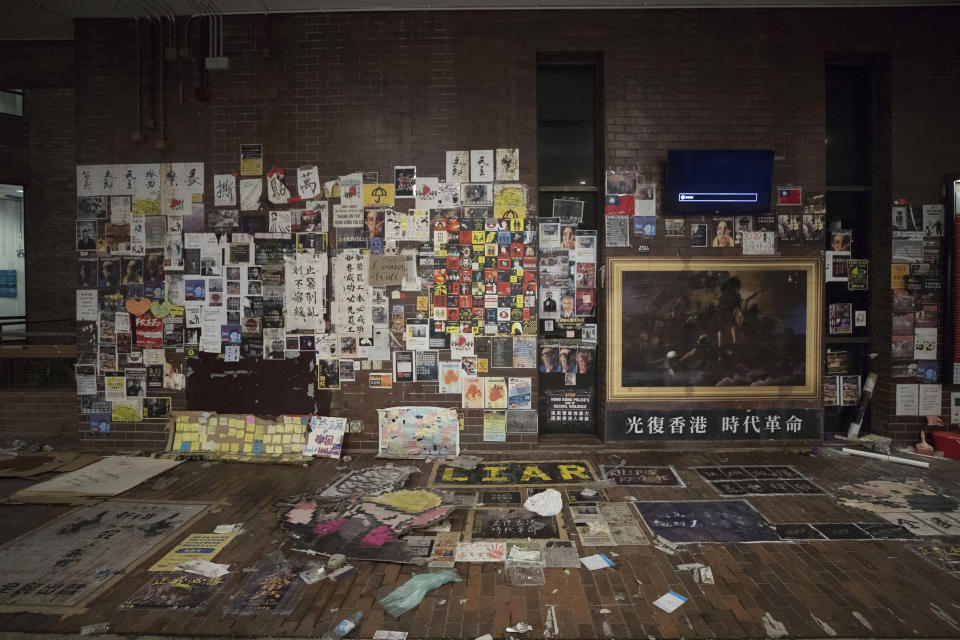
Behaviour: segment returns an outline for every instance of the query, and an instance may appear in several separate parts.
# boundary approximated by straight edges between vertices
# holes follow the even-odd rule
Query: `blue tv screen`
[[[676,214],[748,213],[753,214],[770,212],[770,204],[773,156],[773,150],[668,150],[664,204],[664,211]]]

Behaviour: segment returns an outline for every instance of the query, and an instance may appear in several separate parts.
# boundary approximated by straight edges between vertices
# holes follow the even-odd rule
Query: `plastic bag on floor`
[[[521,543],[517,544],[511,543],[508,547],[508,552],[504,568],[505,574],[509,583],[515,586],[541,586],[545,584],[545,577],[541,552],[538,543]]]
[[[458,582],[463,581],[456,572],[450,569],[443,570],[416,575],[381,599],[380,603],[391,616],[399,617],[418,606],[428,591],[449,582]]]

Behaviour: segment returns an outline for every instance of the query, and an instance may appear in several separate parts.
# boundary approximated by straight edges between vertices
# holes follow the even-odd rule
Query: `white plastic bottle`
[[[363,611],[358,611],[351,617],[343,620],[321,636],[320,640],[338,640],[348,634],[359,624],[363,616]]]

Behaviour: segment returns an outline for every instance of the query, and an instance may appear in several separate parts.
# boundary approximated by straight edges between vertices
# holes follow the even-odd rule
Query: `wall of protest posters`
[[[277,215],[271,219],[271,212],[306,207],[306,203],[317,199],[328,201],[328,219],[334,216],[333,205],[339,205],[336,218],[341,225],[328,231],[328,253],[327,315],[333,312],[333,251],[349,249],[352,244],[358,249],[363,240],[364,189],[369,186],[370,197],[387,198],[390,190],[384,186],[392,182],[393,197],[403,205],[403,197],[399,194],[408,193],[411,176],[417,185],[422,177],[436,177],[446,183],[445,149],[483,150],[497,147],[520,147],[520,181],[532,187],[538,185],[534,159],[535,156],[534,133],[518,123],[533,122],[532,87],[534,86],[535,64],[516,65],[516,60],[554,40],[556,33],[569,34],[573,31],[563,25],[563,20],[552,20],[549,41],[540,29],[530,29],[529,41],[517,42],[516,38],[505,43],[503,50],[490,53],[491,70],[502,83],[477,83],[461,72],[454,73],[453,83],[467,93],[470,106],[465,112],[468,115],[455,126],[451,122],[458,122],[452,111],[445,111],[443,124],[435,130],[434,124],[419,120],[415,115],[398,116],[390,109],[383,109],[383,101],[389,101],[394,97],[392,89],[399,86],[402,94],[412,82],[397,79],[397,84],[390,84],[388,78],[394,78],[396,71],[386,62],[379,66],[373,64],[369,72],[371,80],[391,89],[373,96],[365,83],[369,78],[356,82],[336,76],[330,81],[347,88],[351,114],[334,114],[329,96],[310,97],[310,104],[291,107],[295,101],[284,80],[286,76],[274,70],[272,63],[255,59],[244,59],[240,68],[258,79],[254,89],[242,88],[227,75],[211,75],[210,95],[214,98],[206,105],[195,98],[185,89],[183,103],[170,102],[170,124],[176,124],[176,129],[167,129],[168,149],[158,153],[151,147],[155,132],[144,132],[148,143],[135,145],[128,142],[133,115],[130,118],[104,118],[107,94],[86,96],[82,111],[86,113],[78,115],[78,130],[84,140],[104,140],[106,144],[85,146],[75,154],[83,167],[89,163],[128,162],[159,162],[160,159],[203,161],[206,187],[203,195],[204,228],[190,233],[217,233],[217,229],[233,229],[234,217],[231,213],[216,213],[237,208],[236,221],[250,233],[284,233],[287,216]],[[637,145],[635,136],[641,134],[639,126],[628,121],[615,126],[617,135],[606,134],[603,168],[611,172],[634,172],[638,174],[634,187],[631,188],[629,179],[624,179],[625,187],[617,180],[611,190],[604,183],[603,196],[620,196],[619,202],[612,201],[608,216],[605,201],[600,208],[604,213],[596,226],[598,250],[596,277],[599,297],[603,296],[602,270],[605,255],[642,255],[647,248],[651,255],[731,255],[748,259],[750,254],[765,255],[769,250],[782,255],[820,255],[826,247],[815,239],[819,233],[815,198],[821,190],[822,128],[815,117],[787,117],[788,108],[796,104],[798,97],[822,88],[822,70],[804,67],[804,63],[798,63],[798,67],[804,67],[801,79],[787,73],[794,84],[772,93],[764,86],[764,94],[770,97],[766,122],[749,132],[723,130],[723,108],[701,122],[687,122],[677,125],[688,128],[692,147],[698,140],[707,140],[707,135],[719,146],[762,148],[775,145],[778,158],[774,186],[802,184],[801,204],[788,204],[797,200],[791,193],[785,198],[785,204],[772,203],[770,216],[758,215],[744,220],[734,216],[729,224],[712,220],[723,216],[690,216],[681,219],[663,211],[663,178],[658,150],[653,145]],[[317,362],[315,371],[304,374],[302,380],[294,376],[283,383],[270,378],[274,390],[279,388],[315,406],[310,409],[320,415],[336,414],[358,399],[372,397],[384,400],[381,406],[410,406],[408,395],[422,383],[417,380],[418,371],[427,379],[433,374],[429,358],[425,366],[415,359],[398,364],[410,367],[412,384],[394,381],[394,351],[417,351],[417,349],[400,349],[391,341],[390,368],[363,369],[369,358],[353,357],[349,340],[346,344],[346,352]],[[640,98],[654,79],[636,81],[635,71],[611,62],[641,50],[648,59],[657,59],[657,53],[650,44],[632,44],[613,38],[602,49],[611,52],[604,72],[609,87],[619,87],[603,97],[607,101],[604,108],[609,115],[616,109],[639,110],[643,117],[638,117],[637,122],[651,121],[655,136],[667,108],[642,105]],[[385,304],[371,303],[371,317],[381,317],[381,324],[373,329],[372,345],[358,343],[367,341],[358,339],[357,350],[375,346],[378,331],[382,335],[383,315],[387,326],[387,331],[404,345],[408,335],[401,335],[392,326],[407,326],[407,319],[422,320],[420,313],[432,320],[434,308],[428,300],[423,312],[420,297],[434,298],[434,291],[414,295],[411,291],[403,291],[400,285],[370,284],[371,287],[385,289]],[[419,210],[415,198],[412,207],[394,206],[394,214],[384,213],[384,243],[388,242],[388,236],[399,244],[394,267],[412,262],[416,269],[425,270],[426,248],[423,245],[432,245],[433,240],[412,240],[422,232],[417,231],[417,220],[423,217],[409,214],[409,209]],[[188,380],[184,380],[185,391],[163,388],[164,381],[162,365],[147,365],[147,397],[169,397],[174,411],[197,406]],[[451,362],[462,362],[462,358],[447,360],[447,355],[440,350],[437,365],[439,380],[436,383],[438,389],[447,384],[439,399],[431,398],[430,405],[450,403],[463,407],[463,393],[459,386],[464,371],[452,371]],[[542,386],[534,369],[513,376],[492,367],[495,354],[486,340],[478,339],[474,348],[478,368],[486,364],[487,372],[479,371],[472,375],[479,378],[504,375],[504,377],[532,377],[532,411],[539,410]],[[342,203],[331,195],[317,195],[319,186],[355,172],[362,173],[356,185],[360,204]],[[424,16],[424,25],[405,26],[416,30],[448,25],[466,47],[481,49],[481,38],[455,18],[437,15]],[[128,334],[131,340],[139,334],[141,346],[130,349],[154,349],[159,334],[162,341],[163,323],[158,334],[155,319],[146,319],[128,331],[121,331],[116,339],[122,355],[125,352]],[[92,55],[85,50],[109,45],[108,39],[94,34],[79,33],[79,40],[86,49],[80,51],[80,73],[85,80],[94,77],[88,64]],[[465,411],[463,436],[465,445],[471,438],[482,439],[483,411],[501,411],[482,407]],[[260,341],[271,338],[267,355],[279,355],[277,331],[263,332],[281,327],[259,327],[241,325],[240,348],[255,350],[255,342],[246,348],[243,334],[245,328],[249,337],[259,330]],[[241,143],[261,143],[259,175],[243,175],[244,165],[240,156]],[[292,53],[313,50],[309,37],[293,43],[274,43],[274,46],[289,51],[290,70],[293,75],[304,73],[298,55]],[[347,439],[354,442],[359,436],[371,444],[376,439],[376,418],[365,409],[360,417],[362,431],[347,434]],[[594,361],[596,366],[605,367],[603,347],[604,318],[602,300],[596,317],[598,328],[580,330],[589,336],[597,335],[599,341]],[[287,295],[286,281],[275,285],[261,279],[261,292],[267,287],[276,288],[260,295],[262,301],[250,300],[252,313],[264,313],[271,311],[269,301],[277,287],[284,286],[282,295]],[[791,45],[808,54],[797,60],[821,59],[818,41],[806,43],[799,34],[788,36]],[[234,175],[238,184],[235,195],[222,194],[220,198],[211,190],[215,176]],[[934,195],[934,189],[915,184],[896,184],[899,191],[906,191],[916,203],[927,202]],[[226,363],[227,345],[224,345],[222,354],[200,350],[198,359],[214,358],[224,369],[229,365],[238,371],[251,371],[244,360]],[[558,358],[563,340],[575,340],[578,353],[585,340],[574,333],[572,338],[556,335],[538,337],[534,358],[538,370],[540,364],[540,343],[544,337],[556,345]],[[187,358],[175,349],[166,350],[164,364],[171,364],[171,373],[183,372],[186,379],[188,370],[200,370],[177,362],[179,357]],[[111,228],[109,237],[102,225],[96,230],[111,249],[122,250],[123,229]],[[282,180],[288,185],[289,197],[300,197],[304,202],[276,205],[271,201],[283,197],[279,172],[267,175],[275,166],[284,168]],[[215,370],[221,389],[240,379],[251,381],[257,377],[254,373],[228,373]],[[309,107],[309,121],[324,122],[309,129],[293,123],[299,121],[289,116],[301,106]],[[157,220],[144,220],[147,231],[156,247],[156,239],[162,235],[165,241],[168,229]],[[554,216],[554,208],[530,198],[537,205],[539,218],[569,216],[561,204],[556,216]],[[107,70],[118,77],[136,77],[123,66],[123,56],[118,54]],[[845,309],[836,309],[836,326],[841,332],[849,325],[851,316]],[[924,172],[934,175],[932,160],[927,160],[919,150],[909,157],[920,158],[923,168],[916,169],[918,175]],[[410,90],[408,93],[426,104],[430,100],[430,80],[424,80],[426,90]],[[595,412],[605,412],[605,390],[598,385],[595,398]],[[253,20],[237,16],[235,28],[249,29],[252,34],[258,28]],[[284,358],[269,358],[278,367],[293,366],[293,359],[286,359],[287,336],[284,335]],[[451,50],[425,56],[429,65],[442,65],[438,60],[444,57],[447,61]],[[111,92],[108,100],[117,102],[118,114],[124,107],[132,107],[131,99],[125,101]],[[673,28],[658,16],[645,16],[668,34]],[[315,234],[302,236],[299,247],[312,248],[318,240]],[[578,384],[567,385],[567,374],[551,373],[561,387],[578,388]],[[281,29],[295,24],[296,18],[277,16],[277,26]],[[422,332],[419,322],[410,322],[410,339],[416,340]],[[379,35],[358,33],[358,43],[379,41]],[[574,277],[571,289],[575,312],[578,288],[583,291],[590,287],[579,286]],[[391,39],[401,32],[387,19],[384,29]],[[244,209],[259,192],[262,204],[258,210]],[[582,34],[584,46],[598,44],[597,35]],[[641,189],[640,185],[656,185],[654,206],[650,209],[650,189]],[[206,128],[227,133],[213,138],[201,133]],[[477,397],[483,399],[484,387],[474,385],[473,403]],[[399,190],[396,183],[396,167],[402,167],[402,186]],[[376,181],[365,181],[362,174],[377,170]],[[242,180],[260,178],[260,185],[239,185]],[[435,67],[430,67],[431,73],[410,74],[410,77],[430,78]],[[301,177],[311,181],[299,188],[291,188]],[[81,370],[86,387],[89,390],[89,369]],[[874,264],[873,273],[883,273],[886,265]],[[104,335],[109,336],[109,318],[103,319]],[[255,104],[248,119],[244,114],[251,100]],[[176,323],[171,322],[167,335],[173,339]],[[325,143],[314,150],[316,136],[321,136]],[[507,420],[508,444],[514,440],[510,431],[511,420]],[[118,219],[123,220],[125,210],[121,203],[118,208]],[[243,260],[244,247],[237,246],[237,259]],[[545,301],[538,290],[538,313]],[[545,318],[539,312],[536,317],[538,325],[544,325]],[[100,404],[98,415],[113,412]],[[380,299],[378,290],[370,291],[371,300]],[[127,406],[135,412],[136,399],[127,401]],[[734,245],[726,246],[731,227]],[[769,26],[764,17],[757,28],[764,29]],[[326,399],[334,404],[328,410],[321,403]],[[471,170],[474,164],[468,153],[465,159]],[[403,272],[390,272],[388,276],[398,276],[402,282]],[[582,305],[589,304],[583,293],[579,294]],[[474,197],[483,198],[482,190],[474,190]],[[853,380],[848,381],[849,393],[854,393]],[[87,409],[94,408],[89,398],[84,401]],[[368,279],[372,276],[374,267],[370,260]],[[214,321],[208,312],[208,327],[212,328]],[[341,230],[345,232],[338,245],[336,238]],[[894,159],[894,166],[902,162],[898,153]],[[103,390],[98,387],[96,393],[86,393],[85,396],[95,396]],[[856,309],[853,309],[853,326],[856,329]],[[561,298],[555,298],[559,316]],[[213,104],[218,108],[218,115],[212,116]],[[257,289],[256,285],[241,294],[250,297],[248,291]],[[309,336],[301,336],[309,349]],[[97,323],[85,322],[99,329],[100,317]],[[123,48],[106,49],[120,54]],[[691,96],[694,101],[703,97],[696,93]],[[238,394],[238,401],[252,394]],[[416,171],[412,177],[409,168],[416,165]],[[160,387],[150,387],[150,383],[159,381]],[[834,384],[842,385],[844,381],[834,378]],[[931,375],[932,369],[926,368],[923,375]],[[555,330],[562,324],[557,320],[553,323]],[[331,70],[326,64],[321,65],[326,73]],[[89,293],[83,295],[86,302],[92,298]],[[130,375],[135,387],[137,374]],[[516,19],[526,26],[524,16]],[[912,362],[925,362],[918,359],[903,359]],[[210,298],[221,292],[209,291]],[[922,83],[923,80],[911,79],[911,83]],[[393,297],[394,291],[399,288],[400,295]],[[99,384],[94,371],[93,384]],[[862,42],[860,36],[854,35],[856,42]],[[774,401],[764,405],[773,409]],[[384,112],[382,117],[375,116],[377,111]],[[539,290],[546,286],[538,280]],[[122,255],[119,269],[124,270]],[[357,123],[355,130],[350,127],[351,122]],[[372,240],[375,249],[380,240]],[[120,28],[110,30],[115,36]],[[191,297],[198,297],[195,287]],[[297,408],[296,412],[307,411],[306,408]],[[338,386],[339,395],[331,392]],[[476,163],[481,166],[482,153]],[[260,407],[243,407],[252,411]],[[486,111],[492,115],[480,118]],[[204,385],[198,387],[201,397]],[[141,429],[153,423],[136,426]],[[196,142],[188,138],[196,134]],[[311,397],[309,385],[314,383]],[[212,338],[205,344],[212,347]],[[570,323],[574,332],[576,321]],[[288,321],[284,307],[284,322]],[[109,343],[105,351],[109,358]],[[122,227],[120,222],[109,223]],[[321,133],[313,133],[318,126]],[[205,299],[209,293],[201,291]],[[190,256],[197,247],[191,247]],[[602,47],[592,46],[591,51]],[[901,382],[911,382],[908,377]],[[609,30],[603,36],[609,38]],[[453,307],[446,305],[447,312]]]

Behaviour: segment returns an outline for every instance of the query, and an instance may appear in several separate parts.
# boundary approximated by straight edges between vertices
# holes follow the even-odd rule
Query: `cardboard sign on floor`
[[[11,501],[28,503],[69,504],[81,503],[91,498],[99,498],[113,496],[128,490],[149,479],[182,463],[174,460],[127,456],[108,456],[79,470],[68,473],[19,491],[11,496]]]
[[[0,611],[72,612],[91,599],[101,590],[125,574],[130,566],[146,556],[203,512],[207,504],[147,503],[115,500],[75,510],[0,547],[0,565],[3,576],[4,599]]]

